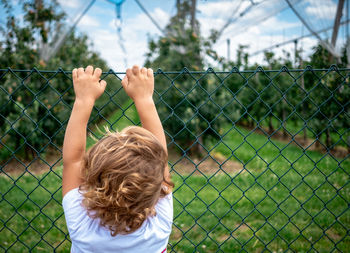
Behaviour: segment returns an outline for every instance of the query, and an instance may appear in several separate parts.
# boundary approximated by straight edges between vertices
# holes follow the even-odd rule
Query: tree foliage
[[[336,71],[337,68],[343,68],[347,66],[347,59],[345,47],[342,51],[342,60],[337,67],[331,67],[331,58],[326,50],[321,45],[317,45],[308,60],[302,61],[299,50],[295,54],[297,62],[293,63],[291,55],[285,52],[284,57],[277,58],[273,52],[265,52],[265,64],[258,65],[247,65],[249,55],[244,52],[245,47],[241,45],[238,49],[236,62],[223,62],[223,68],[229,70],[235,67],[238,73],[232,73],[231,78],[226,79],[226,84],[232,92],[235,102],[226,108],[227,114],[232,111],[230,118],[232,122],[253,128],[263,128],[268,127],[268,132],[272,134],[277,131],[282,131],[284,136],[304,135],[304,142],[309,136],[317,140],[317,144],[321,144],[325,148],[332,149],[336,145],[348,146],[350,116],[348,97],[350,97],[350,88],[348,84],[348,77],[344,76],[344,72]],[[252,70],[254,73],[239,73],[239,69],[243,65],[245,70]],[[304,72],[288,72],[294,68],[304,68]],[[328,71],[316,72],[312,69],[329,69]],[[271,69],[280,71],[278,72],[266,72]]]
[[[208,38],[203,37],[193,11],[193,0],[177,0],[177,12],[170,20],[163,35],[149,41],[149,48],[145,65],[154,69],[161,68],[166,71],[182,70],[182,74],[166,74],[161,70],[157,73],[155,98],[164,127],[171,140],[182,152],[203,153],[203,149],[208,147],[207,142],[222,135],[223,126],[239,124],[251,128],[266,128],[270,134],[281,130],[285,136],[304,135],[304,140],[310,135],[328,148],[349,142],[349,102],[350,92],[347,77],[338,71],[314,72],[312,68],[328,68],[333,61],[326,50],[319,45],[315,47],[308,60],[302,61],[300,50],[295,52],[294,58],[286,51],[283,57],[277,58],[273,52],[265,52],[264,59],[260,66],[249,64],[249,56],[246,45],[239,45],[236,60],[228,62],[218,55],[213,48],[219,36],[217,31],[213,30]],[[2,76],[0,90],[0,128],[1,142],[6,148],[1,148],[0,156],[7,157],[19,146],[22,151],[21,155],[28,156],[31,152],[35,156],[49,145],[61,145],[69,108],[73,102],[74,96],[70,76],[62,72],[55,74],[40,74],[34,71],[30,74],[18,72]],[[24,18],[19,18],[14,12],[13,2],[9,0],[1,0],[1,6],[5,11],[7,24],[0,24],[0,66],[15,69],[56,69],[61,66],[66,70],[90,64],[107,69],[107,65],[91,47],[87,36],[74,32],[67,37],[62,47],[55,56],[47,61],[43,61],[43,50],[53,45],[64,28],[65,13],[60,12],[56,1],[34,0],[27,0],[19,2]],[[188,71],[203,71],[206,67],[208,58],[219,64],[221,69],[231,72],[224,77],[213,73],[210,68],[205,75]],[[107,115],[116,107],[109,95],[105,93],[96,105]],[[346,67],[348,63],[345,46],[338,67]],[[113,89],[116,79],[110,79],[107,89]],[[307,68],[302,72],[288,72],[292,68]],[[91,118],[95,118],[97,112],[95,110]],[[266,72],[273,69],[280,72]],[[109,94],[114,94],[112,90],[108,90]]]
[[[165,33],[158,39],[149,41],[149,51],[147,54],[146,66],[157,68],[161,67],[164,70],[183,70],[182,74],[172,79],[158,77],[156,85],[156,90],[159,95],[158,102],[163,104],[158,108],[165,130],[174,138],[170,141],[181,144],[182,152],[192,152],[198,156],[203,150],[204,143],[211,137],[217,137],[222,119],[217,117],[220,113],[221,108],[218,104],[218,100],[224,99],[225,94],[220,91],[216,91],[216,81],[211,74],[201,77],[189,73],[188,70],[203,70],[205,63],[205,56],[209,56],[213,58],[217,57],[216,51],[212,50],[213,38],[206,39],[201,36],[199,29],[199,22],[192,16],[194,12],[191,12],[193,1],[184,0],[182,1],[177,1],[177,14],[171,18],[170,22],[165,29]],[[169,88],[169,80],[172,84]]]
[[[74,95],[70,75],[60,71],[56,74],[49,74],[34,72],[22,72],[8,73],[1,78],[0,95],[0,131],[1,141],[6,148],[0,148],[0,157],[7,158],[17,149],[19,155],[27,158],[38,155],[49,147],[56,149],[62,144],[65,125],[69,115],[69,111],[74,99]],[[23,21],[14,12],[12,1],[2,0],[0,8],[4,8],[6,15],[6,25],[1,24],[0,29],[1,33],[0,46],[0,66],[26,70],[35,68],[42,69],[57,69],[61,67],[69,71],[76,67],[85,67],[90,64],[97,66],[105,70],[108,68],[106,63],[92,48],[86,35],[74,32],[68,36],[58,53],[46,62],[41,57],[40,51],[43,45],[52,45],[57,37],[57,33],[64,25],[65,14],[59,11],[56,1],[29,0],[20,2],[23,13]],[[105,94],[97,103],[96,107],[102,107],[105,115],[111,112],[116,107],[110,100],[109,96]],[[117,80],[108,80],[112,88]],[[93,111],[92,120],[96,115],[96,111]]]
[[[220,64],[222,69],[232,72],[226,77],[221,78],[214,74],[198,75],[194,73],[190,74],[184,70],[182,74],[176,76],[166,75],[159,72],[164,77],[158,77],[157,90],[159,94],[159,103],[164,103],[159,108],[164,125],[170,136],[176,136],[172,140],[188,150],[193,148],[191,140],[196,140],[196,144],[204,145],[212,137],[219,137],[223,126],[227,124],[238,124],[252,128],[266,129],[271,134],[281,131],[285,137],[298,134],[304,136],[304,140],[311,136],[328,148],[334,147],[334,142],[340,138],[342,146],[349,134],[344,129],[348,129],[349,116],[349,106],[345,99],[349,96],[349,86],[344,84],[348,81],[340,72],[333,71],[323,72],[321,76],[312,71],[312,68],[329,68],[334,59],[330,57],[327,51],[318,45],[309,59],[302,61],[301,57],[301,50],[297,50],[293,56],[285,51],[283,57],[276,57],[273,52],[265,52],[264,57],[265,64],[253,65],[249,64],[249,55],[246,51],[249,46],[239,45],[235,61],[226,61],[217,55],[213,47],[218,38],[218,31],[213,31],[207,40],[200,35],[198,22],[193,26],[192,6],[193,0],[177,1],[177,14],[172,17],[163,34],[160,38],[149,42],[149,51],[147,55],[146,65],[155,68],[160,67],[164,70],[180,70],[186,68],[192,70],[202,70],[207,66],[206,59],[210,57]],[[347,67],[347,62],[345,48],[338,67]],[[294,68],[303,68],[308,65],[312,65],[303,72],[288,72]],[[277,72],[270,72],[265,70],[281,70]],[[241,72],[242,69],[255,72]],[[340,133],[335,129],[343,129]]]

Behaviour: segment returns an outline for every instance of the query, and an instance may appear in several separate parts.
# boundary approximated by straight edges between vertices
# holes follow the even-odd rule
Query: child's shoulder
[[[163,230],[170,231],[171,231],[172,224],[173,220],[173,196],[171,192],[170,193],[163,197],[158,200],[158,202],[155,207],[156,211],[156,216],[155,218],[159,220],[160,226]]]

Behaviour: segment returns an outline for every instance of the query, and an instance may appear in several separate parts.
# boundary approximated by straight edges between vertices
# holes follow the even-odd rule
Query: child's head
[[[147,217],[151,215],[155,215],[155,206],[159,198],[163,196],[167,193],[162,186],[163,181],[170,183],[165,180],[164,174],[164,170],[167,165],[167,153],[154,135],[145,129],[140,127],[128,127],[121,132],[109,133],[95,144],[87,153],[85,159],[85,164],[82,175],[84,176],[83,183],[81,186],[84,198],[83,203],[89,212],[89,215],[100,220],[102,226],[108,227],[113,235],[130,233],[139,228]]]

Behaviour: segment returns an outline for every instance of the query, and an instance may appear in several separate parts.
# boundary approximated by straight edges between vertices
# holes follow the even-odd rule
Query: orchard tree
[[[212,49],[212,45],[215,40],[215,33],[208,39],[204,39],[200,33],[199,24],[195,17],[195,1],[183,0],[177,0],[177,14],[170,19],[170,23],[166,26],[164,34],[159,39],[150,41],[145,65],[156,69],[160,67],[164,70],[182,70],[181,76],[172,76],[170,80],[159,74],[156,80],[157,83],[156,92],[160,96],[155,99],[160,103],[164,103],[158,109],[166,131],[171,139],[182,147],[182,152],[191,152],[202,156],[205,152],[205,143],[212,137],[219,139],[220,125],[223,121],[224,117],[220,117],[221,108],[220,101],[225,101],[226,93],[221,89],[216,87],[221,85],[220,80],[216,79],[213,75],[209,73],[205,75],[192,74],[187,70],[194,71],[204,70],[206,55],[218,60],[217,54]]]
[[[49,146],[53,148],[58,147],[62,144],[64,129],[74,97],[70,76],[62,71],[56,74],[34,73],[24,72],[8,73],[1,77],[0,94],[0,134],[2,138],[0,144],[0,159],[4,161],[14,153],[18,156],[27,159],[46,151]],[[1,0],[0,8],[5,9],[6,19],[6,25],[0,24],[0,64],[1,68],[29,70],[33,68],[54,70],[60,68],[71,71],[73,68],[93,64],[105,70],[108,69],[106,62],[100,58],[98,54],[91,50],[92,46],[89,42],[86,35],[74,32],[68,36],[58,53],[45,62],[39,53],[44,45],[48,46],[54,43],[57,29],[64,26],[65,13],[60,12],[56,1],[29,0],[20,2],[23,13],[23,21],[14,13],[13,2],[9,0]],[[107,115],[115,108],[106,94],[98,102],[103,109],[103,113]],[[111,88],[114,82],[109,81]],[[94,110],[92,117],[97,114]]]
[[[350,133],[346,130],[350,128],[350,108],[349,104],[350,90],[348,77],[342,76],[340,72],[330,70],[321,74],[310,71],[305,74],[305,88],[309,91],[308,116],[308,123],[311,130],[317,139],[318,143],[322,143],[328,149],[332,149],[334,146],[334,139],[331,135],[336,135],[349,146]],[[330,59],[328,51],[318,44],[314,49],[314,53],[311,55],[309,64],[314,68],[323,68],[328,69],[330,68],[329,59]],[[337,67],[347,67],[347,61],[345,46],[342,51],[342,61]]]

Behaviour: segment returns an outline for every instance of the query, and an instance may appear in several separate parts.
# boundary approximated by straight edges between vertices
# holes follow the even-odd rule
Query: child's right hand
[[[134,65],[132,69],[126,69],[126,75],[122,81],[122,85],[124,89],[128,95],[135,103],[140,102],[146,100],[153,100],[152,96],[154,89],[154,81],[153,70],[149,68],[149,69],[144,68],[144,67],[140,69],[137,65]]]
[[[106,81],[100,79],[102,71],[99,67],[94,70],[92,66],[87,66],[84,72],[84,68],[74,69],[72,72],[74,89],[76,97],[76,100],[82,100],[86,102],[90,102],[94,103],[96,99],[102,95],[106,87]]]

